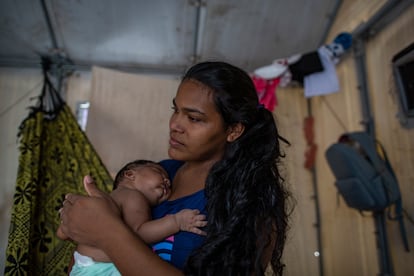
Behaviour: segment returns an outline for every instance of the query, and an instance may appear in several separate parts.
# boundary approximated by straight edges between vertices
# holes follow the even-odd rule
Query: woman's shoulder
[[[171,181],[173,180],[177,171],[184,163],[185,162],[181,161],[170,159],[160,160],[159,164],[166,170]]]

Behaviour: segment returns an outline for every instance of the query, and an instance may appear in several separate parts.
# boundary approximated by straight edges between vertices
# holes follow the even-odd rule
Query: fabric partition
[[[112,186],[112,180],[107,170],[86,136],[79,127],[75,118],[66,104],[53,87],[48,77],[46,67],[44,77],[44,85],[37,106],[33,107],[29,115],[21,124],[19,133],[20,143],[19,148],[20,152],[18,172],[12,210],[11,221],[6,256],[5,275],[66,275],[75,244],[73,242],[59,240],[55,234],[59,224],[58,211],[62,205],[65,193],[85,193],[82,184],[83,175],[89,174],[93,176],[99,188],[108,192]]]

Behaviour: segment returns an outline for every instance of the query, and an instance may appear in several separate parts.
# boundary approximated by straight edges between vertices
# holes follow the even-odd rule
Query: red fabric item
[[[256,89],[257,95],[258,93],[259,103],[264,105],[265,108],[273,112],[274,109],[277,105],[276,88],[280,82],[281,77],[269,80],[267,80],[253,75],[252,79]]]
[[[316,155],[317,149],[317,145],[315,144],[310,144],[312,145],[308,145],[306,150],[305,153],[305,158],[304,167],[309,170],[313,169],[315,165]]]
[[[305,168],[310,170],[314,168],[315,164],[317,148],[317,146],[314,142],[314,118],[311,116],[309,116],[304,119],[304,123],[303,128],[305,139],[307,144],[307,148],[305,152],[305,159],[304,166]]]
[[[311,144],[313,144],[314,138],[314,118],[311,116],[304,118],[304,128],[303,126],[305,138],[308,145]]]

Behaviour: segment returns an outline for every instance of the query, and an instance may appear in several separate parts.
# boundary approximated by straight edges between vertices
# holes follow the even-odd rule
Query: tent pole
[[[315,221],[314,225],[316,229],[317,237],[317,249],[319,254],[314,256],[318,257],[319,270],[319,276],[323,276],[324,274],[323,255],[322,245],[321,226],[321,219],[319,203],[318,187],[317,182],[317,172],[314,166],[310,171],[311,172],[313,189],[314,193],[312,197],[314,199],[315,203]],[[311,99],[307,99],[307,106],[308,116],[311,117],[312,115],[312,110]]]
[[[386,229],[384,211],[373,212],[374,216],[375,224],[377,240],[378,251],[380,270],[379,276],[390,276],[394,275],[393,270],[392,262],[390,261],[389,248]]]

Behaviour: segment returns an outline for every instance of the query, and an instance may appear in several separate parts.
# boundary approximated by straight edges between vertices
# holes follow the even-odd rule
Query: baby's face
[[[135,176],[134,187],[138,190],[142,192],[149,201],[152,206],[155,206],[168,199],[171,193],[171,184],[169,180],[167,172],[158,164],[147,164],[147,165],[134,169]]]

